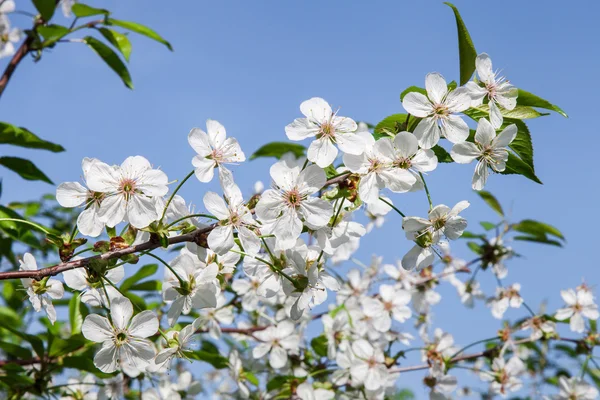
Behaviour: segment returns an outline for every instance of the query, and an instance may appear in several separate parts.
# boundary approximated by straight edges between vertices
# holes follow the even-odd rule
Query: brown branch
[[[134,246],[132,246],[90,257],[72,261],[65,262],[49,267],[36,270],[11,271],[7,272],[0,272],[0,280],[28,278],[40,281],[43,277],[55,276],[65,271],[87,266],[92,262],[98,260],[107,260],[116,259],[131,254],[155,249],[160,247],[159,240],[152,239],[147,242]],[[189,233],[169,238],[168,241],[169,245],[190,242],[200,243],[203,236],[207,234],[217,226],[216,223],[207,227],[201,228]],[[350,173],[336,177],[326,181],[324,187],[339,183],[349,176]]]
[[[35,40],[35,35],[31,32],[16,51],[0,78],[0,95],[1,97],[8,83],[17,67],[27,54],[35,49],[32,47]],[[39,17],[34,23],[32,30],[33,33],[39,26],[44,25],[47,21]],[[83,27],[92,28],[104,22],[103,20],[98,20],[96,21],[92,21],[82,26]]]

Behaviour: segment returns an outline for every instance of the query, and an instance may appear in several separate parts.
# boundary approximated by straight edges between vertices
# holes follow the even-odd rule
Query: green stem
[[[591,351],[590,351],[583,363],[580,375],[580,379],[582,379],[584,378],[588,363],[592,356]]]
[[[399,214],[403,217],[405,217],[407,216],[403,213],[396,207],[394,205],[383,198],[381,197],[379,197],[379,199],[396,211]]]
[[[70,235],[69,242],[69,244],[72,243],[72,242],[77,234],[78,230],[77,224],[75,224],[72,231]]]
[[[50,234],[50,233],[47,229],[40,225],[30,221],[22,219],[10,218],[0,218],[0,222],[3,221],[10,221],[17,222],[25,224],[32,226],[45,233],[46,234]]]
[[[430,211],[433,207],[432,202],[429,190],[423,175],[420,171],[419,173],[419,177],[420,176],[423,182],[424,188],[426,192],[427,198],[429,203]]]
[[[168,208],[172,200],[179,190],[188,179],[193,175],[194,175],[194,171],[191,171],[179,184],[175,189],[169,198],[164,208],[163,213],[159,221],[159,226],[166,214]]]
[[[124,297],[128,298],[127,297],[118,287],[107,278],[104,275],[103,279],[107,282]],[[169,339],[167,338],[165,333],[159,328],[158,330],[161,335],[165,340],[168,344]],[[140,312],[144,311],[135,303],[133,301],[132,303],[136,309]],[[107,297],[108,299],[108,294]]]
[[[452,360],[466,350],[476,345],[483,343],[485,343],[499,339],[498,337],[492,337],[494,338],[490,338],[477,341],[470,344],[462,348],[451,356],[449,360]]]
[[[533,317],[537,316],[536,315],[536,314],[523,300],[523,305],[529,312],[532,316]]]
[[[166,229],[170,228],[171,226],[175,225],[180,222],[186,219],[197,217],[202,217],[218,220],[218,218],[214,216],[206,214],[191,214],[184,217],[178,219],[168,225],[167,225]]]
[[[163,264],[166,268],[170,270],[178,280],[180,284],[181,287],[185,286],[185,282],[174,270],[170,265],[161,258],[149,252],[147,255],[152,257],[154,258]]]
[[[87,248],[73,254],[72,257],[74,257],[89,251],[91,251],[94,249],[92,248]]]
[[[267,244],[265,239],[261,237],[261,239],[272,261],[275,262],[276,259],[274,255]]]

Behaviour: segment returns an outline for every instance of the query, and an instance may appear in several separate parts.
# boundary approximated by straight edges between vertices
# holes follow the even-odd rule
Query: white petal
[[[59,204],[63,207],[71,208],[78,206],[82,204],[86,201],[88,194],[88,190],[78,182],[66,182],[61,184],[57,187],[56,194],[56,198]]]
[[[330,106],[323,98],[314,97],[301,103],[300,108],[301,112],[312,121],[315,121],[320,123],[329,120],[332,114],[332,110]]]
[[[435,146],[438,142],[440,138],[440,129],[437,123],[434,118],[429,117],[421,120],[415,129],[414,133],[418,140],[419,146],[425,149],[429,149]]]
[[[113,323],[115,327],[121,330],[126,329],[129,322],[133,314],[133,307],[131,301],[125,297],[121,297],[111,301],[111,305],[110,309],[111,317]]]
[[[152,311],[146,310],[134,316],[131,322],[129,329],[129,333],[133,336],[144,338],[154,335],[158,331],[159,325],[158,320],[156,316]]]
[[[216,193],[212,192],[207,192],[204,196],[203,201],[205,206],[208,211],[220,220],[225,220],[229,218],[230,213],[226,203],[221,196]]]
[[[412,115],[421,118],[427,117],[433,113],[433,108],[431,103],[427,97],[421,93],[417,92],[408,92],[402,101],[402,104],[406,111]]]
[[[463,142],[468,138],[469,134],[469,128],[465,121],[459,116],[455,115],[449,115],[447,119],[443,120],[442,121],[441,129],[443,136],[447,138],[450,142],[455,143],[459,143]]]
[[[111,341],[114,334],[113,329],[109,322],[107,318],[101,316],[96,314],[91,314],[85,317],[82,327],[82,333],[85,338],[92,341],[100,343],[107,341]]]
[[[441,104],[448,90],[446,81],[441,74],[437,73],[430,73],[426,75],[425,84],[426,91],[429,98],[433,103],[437,104]]]
[[[458,143],[453,146],[450,154],[453,160],[458,163],[463,164],[467,164],[471,162],[481,155],[479,148],[473,143],[469,142],[461,142],[463,143]]]
[[[208,242],[209,248],[219,255],[222,255],[228,252],[235,245],[233,234],[233,228],[229,225],[225,226],[218,226],[211,231],[208,237]]]
[[[307,158],[311,161],[317,164],[319,167],[324,168],[332,164],[336,158],[338,153],[337,149],[330,139],[323,137],[325,138],[314,140],[310,145],[307,154]]]
[[[475,141],[485,146],[490,145],[496,136],[496,132],[491,123],[483,118],[479,120],[475,136]]]

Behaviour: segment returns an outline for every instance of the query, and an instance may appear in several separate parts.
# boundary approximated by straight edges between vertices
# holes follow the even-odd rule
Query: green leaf
[[[48,183],[53,185],[53,182],[40,170],[31,162],[32,161],[16,157],[0,157],[0,165],[1,165],[11,170],[19,175],[24,179],[34,181],[40,180]]]
[[[218,369],[224,369],[229,367],[228,359],[223,356],[222,355],[203,350],[195,350],[197,351],[185,352],[185,355],[190,358],[193,359],[206,362]]]
[[[37,136],[25,128],[19,127],[6,123],[0,123],[0,144],[8,144],[27,148],[48,150],[54,152],[62,152],[65,150],[62,146],[42,139]]]
[[[512,119],[505,119],[502,129],[506,126],[514,123],[517,127],[517,134],[514,140],[510,143],[510,147],[525,163],[531,167],[532,171],[535,171],[533,157],[533,146],[530,132],[524,121]]]
[[[504,217],[504,213],[502,208],[499,202],[490,192],[481,190],[483,191],[476,191],[477,194],[495,211],[501,216]]]
[[[149,264],[140,268],[135,274],[128,278],[124,280],[120,287],[121,291],[125,292],[129,290],[134,284],[140,281],[145,278],[155,274],[158,269],[158,264]]]
[[[435,145],[432,149],[432,150],[435,154],[438,160],[438,162],[443,163],[450,163],[454,162],[450,154],[444,148],[439,145]]]
[[[452,3],[446,2],[443,4],[445,4],[452,8],[455,16],[458,34],[459,57],[460,61],[460,84],[463,85],[469,81],[475,70],[475,62],[477,55],[476,50],[466,26],[457,8]]]
[[[113,25],[118,26],[145,36],[149,38],[159,42],[165,45],[169,50],[173,51],[171,44],[150,28],[138,23],[127,21],[119,20],[108,18],[106,22],[108,26],[109,25]]]
[[[94,37],[88,36],[83,39],[83,40],[92,50],[96,52],[115,73],[117,73],[127,87],[133,90],[133,84],[128,69],[116,53],[106,45]]]
[[[479,238],[484,239],[486,236],[483,234],[476,234],[472,232],[468,231],[463,231],[463,233],[460,238],[465,239],[474,239]]]
[[[519,232],[542,237],[549,235],[556,237],[563,240],[566,240],[563,234],[555,227],[549,224],[529,219],[527,219],[519,222],[519,223],[512,225],[512,229]]]
[[[42,25],[37,27],[37,32],[43,36],[44,40],[43,46],[48,47],[54,45],[57,41],[61,39],[65,36],[71,32],[67,27],[60,25],[52,24],[50,25]]]
[[[261,147],[249,157],[249,161],[261,157],[274,157],[280,159],[284,154],[289,153],[293,153],[296,158],[299,158],[305,155],[306,147],[300,144],[285,142],[271,142]]]
[[[322,335],[317,337],[316,337],[311,340],[311,345],[316,354],[322,357],[327,357],[328,351],[328,340],[326,336]]]
[[[532,168],[522,160],[514,154],[509,152],[508,159],[506,165],[506,169],[502,172],[499,173],[507,175],[510,174],[517,174],[522,175],[532,180],[537,183],[542,184],[541,180],[536,176]]]
[[[293,376],[278,375],[273,378],[268,382],[266,387],[268,392],[269,391],[270,391],[282,388],[288,381],[295,379]]]
[[[151,281],[146,281],[132,285],[129,289],[129,291],[160,291],[162,288],[162,282],[155,280],[149,280]]]
[[[475,253],[478,254],[482,254],[482,249],[480,245],[474,242],[467,242],[467,246]]]
[[[407,94],[411,92],[417,92],[427,96],[427,94],[426,89],[416,86],[410,86],[401,93],[400,98],[402,102],[403,100],[406,95]]]
[[[67,357],[63,359],[63,366],[67,368],[72,368],[77,370],[89,372],[102,379],[105,379],[113,377],[113,374],[109,374],[101,372],[93,363],[93,356],[91,357],[80,355],[74,356]]]
[[[43,20],[47,22],[51,19],[55,11],[56,5],[59,3],[54,0],[32,0],[37,10],[40,14]]]
[[[517,105],[514,109],[510,110],[500,108],[501,113],[505,118],[518,119],[520,120],[525,119],[531,119],[536,118],[547,115],[549,114],[545,113],[541,113],[535,109],[529,106]],[[476,107],[472,107],[463,112],[476,121],[482,118],[489,119],[489,104],[483,104]]]
[[[107,28],[97,28],[104,37],[109,42],[122,53],[126,61],[129,61],[130,56],[132,47],[130,42],[126,35]]]
[[[484,221],[480,222],[480,225],[487,231],[494,229],[496,226],[496,225],[490,222],[489,222]]]
[[[407,115],[405,114],[394,114],[385,118],[376,125],[374,131],[374,136],[376,140],[385,137],[393,137],[403,129],[406,121]]]
[[[77,3],[72,6],[72,11],[75,16],[79,18],[102,14],[106,15],[110,14],[108,10],[104,9],[95,8],[81,3]]]
[[[69,302],[69,320],[71,328],[71,334],[74,335],[80,333],[83,321],[83,318],[81,310],[81,303],[80,294],[74,293]]]
[[[80,334],[69,337],[68,340],[66,340],[58,337],[54,337],[50,346],[49,352],[49,356],[54,358],[55,357],[63,356],[81,348],[86,344],[86,339]]]
[[[521,89],[518,90],[517,104],[524,106],[528,106],[541,108],[551,110],[556,112],[560,114],[565,117],[569,116],[559,107],[531,93]]]
[[[38,249],[42,249],[38,240],[33,233],[30,225],[15,221],[3,220],[0,223],[0,230],[7,234],[7,235],[13,239],[21,242]],[[0,206],[0,218],[7,218],[21,220],[25,220],[23,217],[13,210],[4,206]]]
[[[559,247],[562,247],[562,243],[558,241],[542,237],[532,236],[516,236],[512,239],[516,240],[533,242],[552,245]]]
[[[0,341],[0,348],[6,353],[18,358],[22,360],[26,360],[32,358],[30,349],[22,347],[18,345],[11,343]]]
[[[44,357],[44,345],[41,339],[36,336],[28,334],[19,330],[15,329],[7,324],[7,321],[0,319],[0,327],[7,330],[27,342],[31,344],[32,348],[39,357]]]

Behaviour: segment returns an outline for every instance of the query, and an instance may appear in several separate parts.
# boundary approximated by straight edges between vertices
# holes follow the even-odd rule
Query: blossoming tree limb
[[[38,201],[0,205],[0,258],[11,265],[0,272],[3,302],[0,308],[0,390],[5,398],[121,399],[185,399],[212,394],[220,398],[291,399],[406,399],[412,395],[402,388],[406,372],[424,371],[422,378],[431,399],[451,399],[455,394],[485,398],[517,396],[529,389],[532,398],[597,399],[600,374],[594,351],[600,342],[596,321],[600,317],[592,288],[587,283],[560,291],[565,306],[553,312],[531,309],[518,282],[505,283],[519,240],[562,247],[566,239],[556,227],[536,220],[509,221],[499,201],[484,189],[488,180],[514,173],[541,184],[534,167],[532,137],[524,120],[545,116],[541,108],[567,116],[559,107],[512,84],[493,69],[490,55],[477,52],[459,11],[448,2],[457,22],[460,62],[460,85],[433,71],[425,76],[425,88],[411,86],[400,95],[405,113],[390,115],[374,126],[338,114],[327,101],[316,96],[300,103],[299,117],[281,129],[292,142],[271,142],[247,157],[237,140],[218,121],[208,120],[205,128],[192,128],[186,139],[194,152],[189,174],[171,188],[167,174],[142,156],[132,155],[115,166],[87,156],[82,162],[83,182],[61,182],[54,195]],[[127,36],[114,28],[138,33],[172,47],[153,30],[137,23],[113,19],[110,12],[70,0],[34,0],[33,26],[24,33],[10,25],[11,13],[18,12],[13,0],[0,1],[0,57],[12,57],[0,79],[0,96],[22,60],[30,53],[38,61],[49,48],[66,43],[85,43],[132,89],[127,65],[132,48]],[[435,326],[432,310],[442,299],[436,288],[449,283],[466,309],[484,302],[499,321],[511,307],[522,312],[521,318],[491,329],[487,338],[459,346],[452,335]],[[473,233],[468,223],[469,201],[446,206],[430,193],[426,178],[447,163],[467,164],[477,160],[471,186],[499,217],[498,223],[482,222],[483,233]],[[369,266],[352,258],[366,234],[374,235],[387,218],[401,228],[406,239],[395,238],[406,246],[394,265],[375,256]],[[236,165],[260,157],[277,158],[270,170],[270,189],[257,182],[254,193],[245,195],[235,181]],[[1,123],[0,143],[59,152],[65,149],[24,129]],[[198,212],[178,193],[184,184],[218,182],[222,191],[203,193],[204,211]],[[28,180],[52,181],[29,160],[4,156],[0,163]],[[423,207],[417,215],[400,206],[404,192],[423,192]],[[450,247],[462,239],[475,257],[469,261],[458,258]],[[479,282],[484,273],[494,277],[495,292],[487,294]],[[52,22],[58,8],[72,21],[64,26]],[[212,374],[198,374],[196,360],[210,366]],[[559,357],[568,357],[573,365],[558,364]],[[351,260],[360,268],[341,269]],[[82,38],[73,37],[86,30],[92,33]]]

